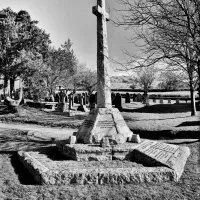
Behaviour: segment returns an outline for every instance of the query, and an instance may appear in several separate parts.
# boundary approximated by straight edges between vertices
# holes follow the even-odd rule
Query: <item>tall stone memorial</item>
[[[54,147],[46,148],[40,150],[26,151],[22,151],[18,152],[18,156],[21,161],[34,177],[40,184],[49,185],[87,184],[121,184],[147,182],[159,182],[178,181],[184,169],[185,164],[190,153],[190,148],[179,145],[167,144],[157,141],[142,139],[137,143],[135,137],[139,141],[138,135],[134,135],[129,129],[122,116],[117,108],[112,108],[111,101],[110,81],[109,74],[107,35],[106,27],[106,23],[109,17],[105,10],[105,0],[98,0],[97,5],[93,9],[93,13],[97,15],[98,57],[98,77],[97,100],[97,107],[93,108],[75,136],[70,136],[69,141],[57,141],[58,150],[66,157],[66,160],[58,161],[50,156],[55,149]],[[132,165],[132,161],[143,165],[138,166]],[[94,95],[91,100],[94,104]],[[126,159],[126,164],[123,163]]]
[[[121,114],[117,108],[112,108],[111,95],[110,81],[109,70],[108,49],[107,34],[107,27],[106,22],[109,21],[109,15],[106,11],[105,0],[97,0],[97,6],[93,6],[93,14],[97,16],[97,108],[91,110],[89,115],[80,128],[76,136],[78,141],[88,144],[95,143],[99,144],[103,137],[109,137],[109,140],[114,143],[122,143],[126,142],[128,138],[131,138],[133,134],[128,127]]]

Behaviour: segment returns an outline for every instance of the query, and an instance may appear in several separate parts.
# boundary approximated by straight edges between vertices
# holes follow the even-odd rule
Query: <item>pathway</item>
[[[43,140],[47,141],[52,140],[53,137],[56,140],[64,140],[69,138],[73,133],[77,131],[77,129],[64,128],[46,127],[41,126],[37,125],[27,124],[21,124],[7,123],[9,124],[4,123],[0,123],[0,129],[15,129],[19,130],[28,131],[28,132],[27,136],[28,140],[39,140],[43,141]]]

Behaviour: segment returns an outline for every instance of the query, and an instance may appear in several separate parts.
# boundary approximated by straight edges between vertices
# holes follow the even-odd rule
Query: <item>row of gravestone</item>
[[[92,93],[89,97],[86,93],[79,94],[75,94],[71,93],[71,94],[63,96],[59,99],[60,103],[58,106],[58,110],[62,110],[66,108],[63,108],[63,106],[67,106],[63,104],[68,103],[68,108],[66,109],[73,110],[74,103],[79,104],[82,106],[84,106],[89,103],[90,103],[90,110],[91,110],[96,107],[97,101],[97,93],[93,94]],[[119,93],[116,94],[114,93],[111,94],[112,105],[113,105],[120,110],[122,110],[122,95]],[[143,102],[144,100],[142,95],[140,94],[133,94],[132,97],[134,102]],[[127,93],[125,95],[125,103],[130,103],[131,101],[130,95],[131,94]],[[160,99],[160,104],[163,104],[163,99]],[[153,102],[156,103],[156,99],[153,99]],[[169,98],[168,103],[171,103],[171,99],[170,100]],[[176,103],[179,103],[179,99],[178,100],[177,98]],[[59,107],[60,105],[60,109]],[[55,99],[56,101],[56,98]]]

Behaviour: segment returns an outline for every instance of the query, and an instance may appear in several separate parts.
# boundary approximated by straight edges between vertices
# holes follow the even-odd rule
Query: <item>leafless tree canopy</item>
[[[141,47],[143,54],[139,56],[126,51],[126,53],[130,58],[130,62],[135,62],[142,59],[145,64],[149,66],[158,62],[165,62],[175,70],[180,69],[187,73],[191,91],[195,90],[196,83],[200,76],[200,0],[117,0],[124,8],[118,11],[122,13],[122,19],[115,23],[119,26],[124,26],[128,29],[132,29],[135,36],[131,40],[135,45],[139,41],[143,40]]]

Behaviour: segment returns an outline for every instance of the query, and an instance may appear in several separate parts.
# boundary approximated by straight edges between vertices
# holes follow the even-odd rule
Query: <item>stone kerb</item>
[[[65,155],[69,158],[61,161],[53,160],[48,156],[52,148],[25,152],[18,152],[19,159],[40,184],[53,185],[83,184],[116,184],[150,182],[159,182],[178,181],[183,172],[186,161],[190,153],[189,148],[175,145],[167,144],[150,140],[142,140],[141,144],[129,143],[120,144],[105,148],[103,148],[97,145],[71,144],[65,144],[60,142],[58,146],[63,153],[68,153]],[[135,165],[135,161],[140,164]],[[70,156],[73,159],[69,159]]]

